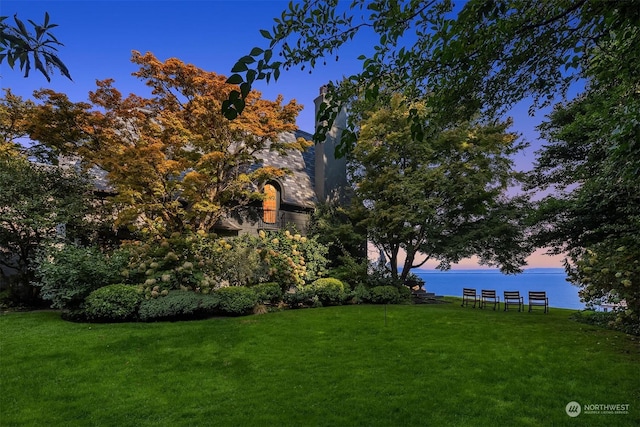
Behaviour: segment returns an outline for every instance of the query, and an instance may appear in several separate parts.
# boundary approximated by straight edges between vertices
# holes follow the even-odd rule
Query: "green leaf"
[[[14,15],[14,20],[16,23],[20,32],[25,38],[29,39],[30,37],[25,25],[24,24],[17,16],[18,15]]]
[[[51,54],[45,54],[46,62],[51,63],[53,63],[59,70],[62,74],[70,80],[72,80],[68,69],[64,63],[56,56]]]
[[[43,65],[41,60],[38,54],[36,54],[38,53],[34,54],[35,65],[36,69],[42,73],[44,75],[48,82],[50,82],[51,81],[46,69]]]
[[[255,60],[252,56],[248,55],[246,55],[241,58],[240,58],[238,62],[241,62],[247,64],[254,63],[255,61]]]
[[[233,120],[238,117],[238,112],[234,109],[232,108],[230,108],[224,111],[224,113],[225,118],[226,118],[229,120]]]
[[[246,74],[246,78],[247,82],[251,84],[252,83],[255,81],[255,78],[257,74],[257,71],[255,70],[248,70]]]
[[[227,79],[226,83],[231,84],[239,84],[244,82],[244,79],[238,74],[233,74]]]
[[[230,71],[233,73],[243,72],[248,70],[248,68],[246,64],[242,62],[237,62]]]
[[[264,52],[264,50],[258,47],[255,47],[251,50],[250,55],[256,57]]]
[[[251,84],[246,82],[245,82],[240,85],[240,89],[242,97],[242,98],[246,98],[249,93],[251,89]]]
[[[237,99],[233,101],[232,102],[235,108],[238,112],[242,112],[243,111],[245,107],[245,103],[243,99]]]
[[[268,30],[260,29],[260,32],[263,37],[269,40],[272,40],[273,38],[269,32]]]
[[[264,59],[265,63],[268,63],[272,56],[272,50],[270,49],[268,49],[264,51]]]

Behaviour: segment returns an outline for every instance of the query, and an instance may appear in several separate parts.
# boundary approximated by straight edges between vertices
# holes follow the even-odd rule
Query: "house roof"
[[[314,158],[315,147],[311,146],[306,151],[302,153],[296,150],[292,150],[283,155],[274,151],[264,150],[257,154],[257,157],[262,160],[262,164],[280,168],[287,169],[293,173],[280,180],[282,187],[282,203],[296,206],[304,208],[313,208],[317,201],[315,190],[315,156]],[[294,133],[290,132],[286,132],[280,135],[281,140],[287,142],[294,142],[297,138],[301,137],[307,140],[312,140],[312,135],[306,132],[298,130]]]
[[[304,152],[293,150],[288,151],[286,155],[266,149],[257,154],[257,159],[262,160],[262,164],[289,170],[291,173],[278,181],[281,185],[282,203],[302,208],[313,208],[317,201],[315,190],[315,146],[311,146]],[[115,191],[113,187],[108,181],[106,171],[93,166],[88,172],[94,183],[96,190],[104,192],[111,193]],[[280,140],[286,142],[294,142],[299,137],[312,141],[312,135],[307,132],[298,130],[294,132],[285,132],[280,135]],[[79,159],[74,157],[60,157],[59,162],[61,167],[79,169]],[[252,169],[261,165],[251,166]]]

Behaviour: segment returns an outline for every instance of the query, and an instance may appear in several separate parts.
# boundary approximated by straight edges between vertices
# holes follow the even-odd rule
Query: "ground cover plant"
[[[353,305],[302,310],[288,310],[257,316],[231,317],[185,322],[94,324],[65,322],[57,312],[11,313],[0,317],[1,348],[0,353],[0,417],[3,426],[25,425],[110,426],[311,425],[532,425],[591,425],[624,426],[640,424],[640,355],[636,337],[570,320],[571,310],[553,309],[550,314],[508,312],[463,308],[454,303],[433,305]],[[629,404],[629,414],[611,415],[582,414],[571,419],[564,410],[570,401],[586,404]]]

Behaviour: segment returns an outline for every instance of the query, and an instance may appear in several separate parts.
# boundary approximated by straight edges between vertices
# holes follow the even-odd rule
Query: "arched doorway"
[[[265,184],[264,191],[265,197],[263,200],[263,222],[266,224],[275,224],[277,220],[277,214],[279,202],[279,194],[278,190],[274,185],[270,184]]]

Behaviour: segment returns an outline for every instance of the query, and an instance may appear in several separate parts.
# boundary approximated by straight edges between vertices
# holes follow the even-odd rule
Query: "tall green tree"
[[[22,157],[0,155],[0,264],[10,272],[17,273],[13,289],[17,297],[24,302],[30,301],[36,296],[31,284],[33,277],[33,263],[36,252],[47,244],[53,242],[73,241],[84,236],[91,227],[87,223],[91,193],[91,188],[86,180],[78,176],[74,171],[52,166],[45,166],[32,163]]]
[[[640,86],[640,64],[626,61],[630,51],[638,51],[634,35],[640,34],[640,26],[628,32],[630,37],[613,41],[593,53],[589,87],[585,93],[573,102],[557,107],[541,127],[542,134],[548,142],[539,153],[530,187],[539,190],[551,190],[551,194],[541,201],[538,211],[538,230],[535,235],[538,245],[546,245],[556,252],[568,254],[567,270],[571,281],[579,287],[582,298],[589,304],[598,304],[602,302],[625,303],[627,308],[618,312],[618,321],[630,325],[634,333],[640,333],[640,195],[638,180],[640,173],[640,98],[637,93]]]
[[[477,255],[482,263],[499,266],[504,272],[513,273],[518,271],[531,251],[525,239],[524,219],[526,203],[521,199],[508,199],[505,194],[509,186],[517,182],[518,174],[514,171],[511,156],[526,146],[517,141],[517,136],[506,131],[509,123],[486,124],[468,123],[443,131],[421,141],[412,137],[412,122],[410,110],[425,107],[406,103],[402,97],[395,95],[384,105],[380,105],[365,115],[360,127],[360,136],[350,156],[350,172],[355,194],[353,207],[361,211],[358,216],[363,218],[359,225],[367,229],[369,238],[388,258],[393,277],[405,280],[411,268],[421,267],[428,259],[439,260],[439,268],[446,269],[463,258]],[[402,253],[407,255],[401,264]]]
[[[0,15],[0,65],[6,60],[9,67],[13,69],[16,63],[24,73],[24,77],[28,77],[32,68],[37,70],[50,82],[50,73],[54,68],[71,81],[71,77],[67,67],[59,58],[57,53],[58,47],[63,46],[54,35],[51,30],[59,25],[50,22],[49,14],[45,12],[43,23],[38,24],[31,20],[27,21],[34,30],[29,30],[27,26],[17,15],[13,15],[13,24],[9,23],[9,17]]]
[[[349,208],[349,204],[340,204],[332,202],[317,204],[307,233],[315,237],[319,243],[327,247],[330,273],[331,276],[339,279],[353,287],[360,283],[364,283],[366,279],[368,263],[367,254],[367,242],[366,229],[358,225],[359,220],[355,216],[356,212]]]

